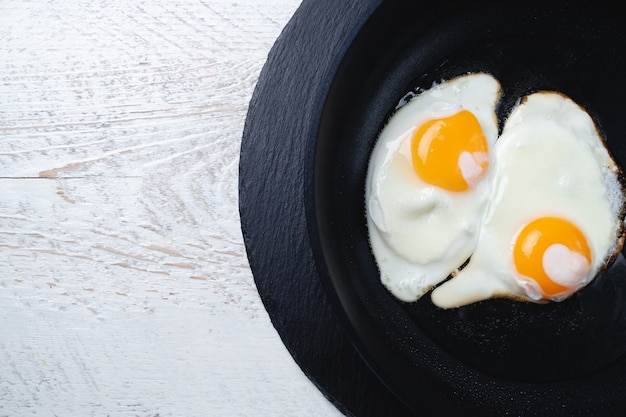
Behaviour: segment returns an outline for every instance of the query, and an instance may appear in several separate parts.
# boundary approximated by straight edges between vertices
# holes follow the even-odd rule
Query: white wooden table
[[[297,0],[83,0],[0,0],[0,416],[90,416],[175,417],[214,416],[341,416],[303,374],[282,344],[259,298],[245,254],[238,216],[237,182],[239,148],[248,102],[270,47],[301,1]]]

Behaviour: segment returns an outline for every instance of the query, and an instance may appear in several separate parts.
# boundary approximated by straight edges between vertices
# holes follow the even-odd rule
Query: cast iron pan
[[[626,415],[626,261],[621,254],[613,265],[588,287],[563,303],[539,305],[495,299],[448,311],[434,307],[427,296],[415,303],[400,303],[382,287],[368,243],[363,194],[368,159],[378,133],[390,115],[412,95],[436,82],[478,70],[492,74],[502,83],[503,95],[497,110],[502,122],[520,97],[539,90],[559,90],[586,108],[597,123],[619,165],[626,164],[626,119],[620,115],[626,93],[626,14],[610,1],[531,2],[450,1],[304,1],[272,50],[251,101],[242,143],[240,167],[240,211],[247,252],[260,295],[286,346],[304,371],[341,410],[356,417],[388,415],[572,416],[576,415],[621,416]]]

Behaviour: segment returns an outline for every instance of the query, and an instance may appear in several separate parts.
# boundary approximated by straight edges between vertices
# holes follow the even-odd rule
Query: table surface
[[[237,188],[239,149],[248,103],[271,46],[301,0],[246,0],[22,1],[0,0],[0,263],[0,416],[162,416],[337,416],[342,415],[306,377],[284,347],[259,298],[246,257],[239,221]]]

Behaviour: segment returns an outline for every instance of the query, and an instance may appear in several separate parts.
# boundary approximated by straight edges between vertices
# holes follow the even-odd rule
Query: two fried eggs
[[[402,301],[415,301],[435,287],[431,295],[433,303],[442,308],[452,308],[496,297],[538,302],[563,300],[589,283],[610,263],[623,244],[624,208],[625,200],[618,167],[608,151],[592,119],[584,109],[561,93],[541,91],[522,98],[513,109],[499,136],[496,109],[502,91],[499,82],[489,74],[475,72],[434,86],[418,95],[396,112],[381,132],[370,159],[366,183],[366,209],[371,248],[379,268],[381,281],[392,294]]]

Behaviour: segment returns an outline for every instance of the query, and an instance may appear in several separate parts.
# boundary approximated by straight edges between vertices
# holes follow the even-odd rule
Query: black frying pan
[[[565,302],[540,305],[493,299],[450,311],[434,307],[427,296],[415,303],[400,303],[383,288],[368,244],[363,194],[368,159],[381,126],[408,94],[467,72],[487,71],[500,80],[504,92],[497,112],[502,121],[520,97],[538,90],[559,90],[586,108],[597,123],[619,165],[626,163],[626,118],[621,116],[622,100],[626,95],[626,14],[609,1],[497,3],[483,1],[465,2],[353,1],[340,4],[319,1],[304,3],[292,21],[293,39],[280,38],[274,51],[283,60],[269,59],[251,105],[242,144],[240,191],[242,223],[248,254],[259,290],[279,332],[299,363],[306,363],[314,381],[321,370],[300,345],[298,331],[289,336],[288,308],[296,308],[277,295],[285,280],[297,280],[304,306],[312,305],[306,290],[322,285],[324,303],[330,304],[338,327],[345,330],[366,365],[399,401],[416,415],[608,415],[626,415],[626,298],[625,262],[622,256],[597,280]],[[358,416],[375,415],[348,405],[350,397],[329,375],[328,395]],[[277,265],[292,275],[276,276]]]

